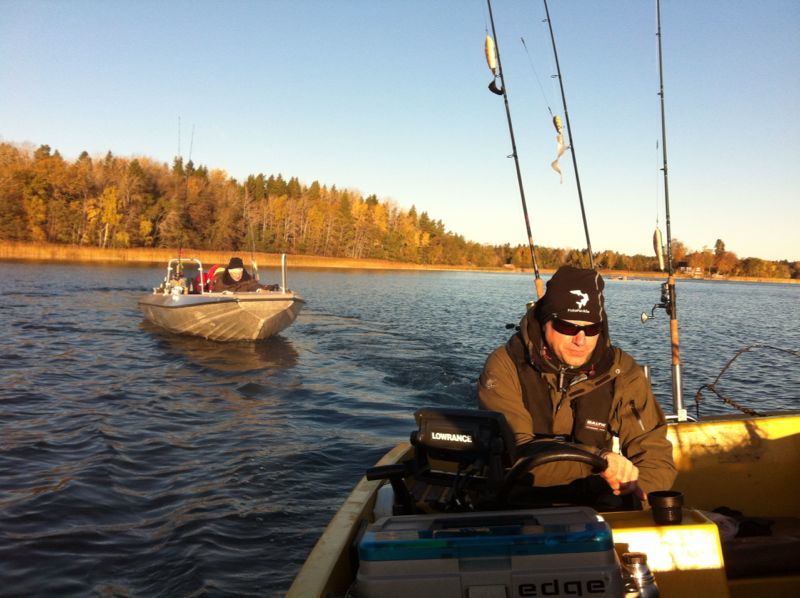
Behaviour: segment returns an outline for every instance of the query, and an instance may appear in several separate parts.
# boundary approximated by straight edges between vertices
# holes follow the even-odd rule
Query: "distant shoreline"
[[[113,248],[103,249],[94,247],[54,244],[42,244],[7,241],[0,241],[0,261],[18,260],[95,263],[164,264],[171,258],[177,257],[177,248]],[[530,269],[439,265],[428,265],[372,259],[359,259],[289,254],[288,259],[289,267],[319,269],[451,271],[511,273],[530,272]],[[226,264],[232,255],[238,254],[247,262],[251,255],[249,251],[222,251],[183,249],[181,253],[185,257],[194,257],[200,259],[204,265]],[[608,280],[619,279],[663,279],[667,274],[662,272],[602,270],[601,274]],[[780,278],[738,277],[705,277],[701,280],[800,284],[800,280]],[[280,267],[280,254],[257,252],[253,255],[260,267]],[[540,273],[551,274],[551,269],[542,269]],[[693,278],[676,274],[676,278],[689,279]]]

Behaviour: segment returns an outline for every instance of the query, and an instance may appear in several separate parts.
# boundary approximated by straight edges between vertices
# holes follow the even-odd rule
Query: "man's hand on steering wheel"
[[[607,461],[608,466],[600,475],[604,478],[612,490],[614,495],[624,495],[634,493],[639,499],[645,499],[644,493],[637,483],[639,473],[638,468],[624,456],[610,451],[604,451],[601,456]]]

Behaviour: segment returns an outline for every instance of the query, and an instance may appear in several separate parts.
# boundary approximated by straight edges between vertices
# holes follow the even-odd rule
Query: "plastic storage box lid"
[[[573,508],[427,516],[393,516],[382,519],[369,527],[359,543],[359,558],[365,561],[393,561],[487,557],[504,557],[533,555],[602,552],[614,549],[610,526],[590,508]]]

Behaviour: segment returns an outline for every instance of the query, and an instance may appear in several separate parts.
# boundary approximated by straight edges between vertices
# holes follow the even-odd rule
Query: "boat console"
[[[568,442],[552,439],[534,440],[524,445],[515,446],[513,434],[503,414],[491,411],[461,409],[423,408],[414,413],[418,429],[411,434],[410,441],[414,449],[413,459],[397,464],[370,468],[366,474],[368,480],[389,479],[395,495],[393,515],[420,513],[420,503],[427,503],[430,508],[446,512],[498,509],[506,509],[517,505],[512,497],[521,480],[532,467],[558,461],[576,461],[590,465],[596,473],[602,472],[606,466],[605,460]]]

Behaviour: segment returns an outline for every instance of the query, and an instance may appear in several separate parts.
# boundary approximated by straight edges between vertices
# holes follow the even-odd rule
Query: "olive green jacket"
[[[612,377],[601,376],[607,385],[613,383],[613,395],[606,436],[608,449],[613,445],[613,436],[619,437],[619,451],[639,469],[639,485],[645,493],[671,488],[676,475],[671,444],[666,437],[666,424],[663,412],[655,399],[642,369],[631,356],[608,343],[608,348],[613,351],[613,359],[609,373]],[[504,344],[488,357],[478,383],[479,408],[503,412],[519,445],[533,439],[533,416],[526,407],[516,366]],[[539,370],[529,361],[527,367],[533,367],[547,383],[553,408],[553,435],[571,435],[573,431],[573,412],[571,405],[575,392],[596,386],[596,380],[581,376],[563,393],[559,391],[556,372]],[[550,486],[564,484],[591,474],[590,466],[573,462],[561,462],[538,466],[534,471],[536,486]],[[522,339],[530,351],[540,350],[541,339],[528,336],[527,315],[521,322]],[[598,455],[604,449],[581,446]],[[608,342],[606,333],[602,342]]]

